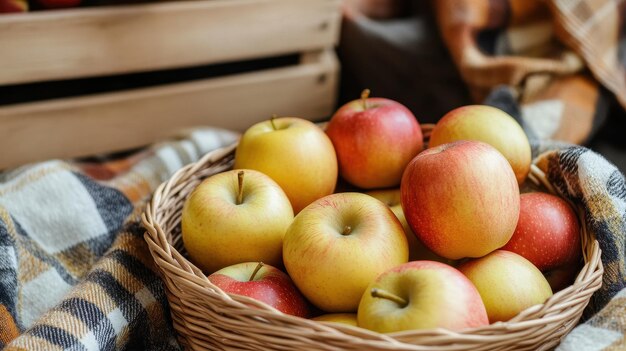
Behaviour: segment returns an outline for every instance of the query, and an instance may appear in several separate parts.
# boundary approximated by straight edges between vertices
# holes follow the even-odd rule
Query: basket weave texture
[[[581,230],[584,265],[573,285],[556,293],[543,304],[530,307],[509,321],[457,332],[443,329],[418,330],[388,334],[380,334],[363,329],[335,323],[313,321],[284,314],[261,302],[242,296],[226,294],[208,280],[201,270],[188,260],[181,239],[181,212],[185,199],[202,180],[212,175],[232,168],[236,144],[206,154],[202,159],[179,170],[156,190],[142,217],[143,224],[146,229],[145,239],[165,284],[173,322],[180,343],[188,350],[413,350],[459,351],[464,350],[546,350],[554,348],[559,342],[578,322],[593,293],[601,287],[603,269],[600,257],[599,244],[585,226],[584,212],[578,208],[578,215],[583,225]],[[529,177],[530,181],[554,193],[554,190],[541,170],[533,165]]]

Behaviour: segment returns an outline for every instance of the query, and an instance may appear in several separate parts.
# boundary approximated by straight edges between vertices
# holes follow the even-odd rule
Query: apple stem
[[[348,235],[350,234],[352,230],[351,226],[346,225],[343,230],[342,233],[342,235]]]
[[[408,302],[404,299],[398,296],[387,291],[381,289],[373,288],[371,291],[371,296],[377,298],[384,298],[394,302],[401,306],[403,308],[407,306]]]
[[[252,273],[249,279],[249,281],[253,281],[253,280],[260,269],[264,266],[263,262],[259,262]]]
[[[242,203],[243,199],[243,187],[244,171],[239,171],[238,174],[238,192],[236,202],[237,205],[240,205]]]
[[[273,130],[277,130],[277,128],[275,124],[275,120],[277,117],[277,115],[275,114],[273,114],[270,119],[271,127],[272,125]]]
[[[366,110],[368,108],[367,104],[367,100],[370,94],[370,90],[368,89],[364,89],[361,94],[361,98],[363,106],[363,108]]]

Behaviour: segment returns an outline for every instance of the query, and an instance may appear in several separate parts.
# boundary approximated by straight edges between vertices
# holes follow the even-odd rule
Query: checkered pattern
[[[626,58],[622,51],[626,49],[622,28],[626,1],[607,0],[442,0],[435,2],[439,26],[444,40],[464,80],[468,85],[475,101],[483,101],[497,86],[509,86],[515,99],[521,106],[521,121],[529,135],[534,138],[565,141],[581,145],[593,134],[604,121],[611,93],[626,108],[626,75],[624,69]]]
[[[211,150],[235,142],[238,136],[230,132],[206,129],[193,131],[184,139],[160,145],[120,159],[77,162],[49,161],[0,174],[0,347],[5,346],[7,350],[106,350],[129,349],[154,350],[179,350],[169,319],[169,311],[162,284],[143,238],[143,229],[139,224],[139,216],[147,200],[158,184],[169,178],[174,171]]]
[[[543,154],[537,162],[543,167],[551,182],[560,193],[584,207],[586,214],[587,226],[599,241],[602,252],[602,260],[605,270],[602,287],[593,296],[585,312],[585,317],[590,317],[586,322],[573,330],[564,340],[558,350],[569,351],[621,350],[626,349],[626,327],[624,306],[626,306],[626,183],[623,174],[601,156],[583,147],[571,147]]]

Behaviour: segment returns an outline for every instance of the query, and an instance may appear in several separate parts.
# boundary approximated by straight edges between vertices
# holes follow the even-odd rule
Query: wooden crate
[[[240,130],[275,113],[279,115],[295,115],[314,120],[328,116],[335,106],[338,66],[333,49],[338,37],[340,0],[203,0],[195,1],[80,9],[0,16],[0,86],[53,80],[102,76],[213,64],[297,53],[301,57],[297,64],[245,73],[138,89],[28,103],[0,106],[0,150],[0,169],[42,159],[82,156],[137,147],[167,136],[179,129],[200,125],[209,125]]]

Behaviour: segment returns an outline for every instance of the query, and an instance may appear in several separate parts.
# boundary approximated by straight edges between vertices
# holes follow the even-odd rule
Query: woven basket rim
[[[285,328],[302,334],[302,344],[296,342],[289,345],[305,349],[312,345],[340,345],[338,349],[358,349],[366,345],[368,349],[393,350],[469,350],[508,349],[512,346],[529,349],[533,337],[541,339],[539,345],[548,348],[556,346],[560,340],[541,333],[543,325],[551,325],[551,329],[545,331],[564,335],[575,326],[593,293],[601,287],[603,270],[599,243],[585,225],[584,211],[576,206],[580,220],[584,265],[573,284],[550,297],[544,304],[532,306],[507,322],[498,322],[482,327],[453,331],[441,328],[381,334],[364,329],[331,322],[320,322],[284,314],[261,302],[244,296],[227,294],[209,281],[202,271],[177,250],[169,232],[163,229],[165,221],[170,221],[171,229],[180,224],[180,219],[170,207],[168,201],[181,191],[187,191],[205,177],[231,168],[237,143],[209,152],[196,162],[183,167],[158,187],[142,215],[142,222],[146,231],[144,236],[152,256],[164,280],[175,328],[183,346],[192,349],[210,347],[227,349],[233,345],[219,344],[230,337],[237,338],[242,329],[225,325],[226,333],[231,330],[232,334],[225,338],[218,331],[220,324],[212,325],[213,331],[204,330],[194,321],[204,318],[202,311],[215,309],[230,312],[231,316],[218,320],[223,324],[240,322],[238,318],[249,318],[259,332],[259,342],[279,342],[263,335],[271,333],[272,329],[281,330]],[[541,170],[533,163],[529,176],[530,181],[558,195]],[[250,334],[246,329],[245,334],[257,337],[255,333]],[[182,206],[178,197],[177,206]],[[310,340],[315,336],[321,340]],[[524,341],[519,346],[516,341]],[[277,349],[282,349],[282,345],[277,345]],[[564,325],[555,329],[560,324]]]

